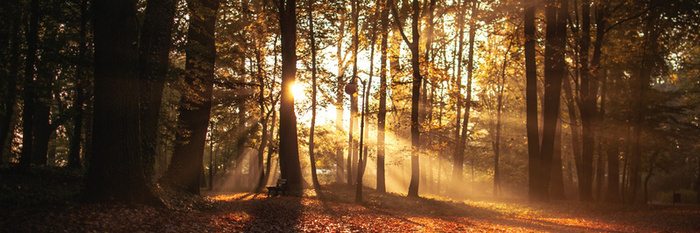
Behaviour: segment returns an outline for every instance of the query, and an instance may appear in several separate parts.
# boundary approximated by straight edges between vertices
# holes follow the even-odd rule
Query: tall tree
[[[472,2],[472,14],[470,20],[468,44],[469,46],[468,52],[467,75],[467,81],[465,101],[465,111],[462,126],[462,133],[457,144],[457,158],[459,158],[459,165],[456,161],[455,167],[459,168],[459,181],[461,181],[462,173],[461,175],[464,157],[464,152],[467,143],[467,139],[469,135],[468,128],[470,117],[472,86],[474,64],[473,60],[476,29],[476,18],[478,14],[479,2]]]
[[[457,25],[458,29],[457,40],[457,60],[455,65],[457,70],[454,77],[455,81],[454,90],[453,90],[456,101],[455,135],[455,139],[457,146],[455,149],[453,159],[453,182],[458,183],[462,183],[463,169],[464,159],[463,150],[458,143],[461,143],[460,134],[461,126],[460,128],[462,101],[461,95],[462,79],[462,70],[463,52],[464,22],[465,21],[464,17],[466,10],[464,0],[458,1]]]
[[[3,96],[3,114],[0,119],[0,144],[4,148],[10,148],[6,146],[8,136],[12,133],[12,120],[14,116],[17,97],[18,77],[20,66],[20,53],[21,36],[20,32],[22,24],[22,19],[23,13],[14,13],[11,18],[6,21],[11,26],[7,34],[1,35],[7,40],[6,43],[9,43],[9,54],[5,55],[9,60],[2,60],[10,64],[2,78],[6,89]],[[20,10],[20,6],[17,2],[7,1],[1,11],[4,16],[10,16],[5,12],[24,12]],[[5,156],[5,150],[3,149],[0,153],[3,162],[7,161]]]
[[[388,17],[389,13],[389,9],[387,5],[388,0],[381,0],[381,13],[380,17],[381,25],[380,31],[382,36],[380,47],[380,72],[379,107],[377,117],[378,122],[377,127],[377,191],[381,193],[386,192],[385,169],[385,139],[387,92],[387,60],[389,20]]]
[[[339,34],[336,46],[336,55],[338,63],[337,76],[336,101],[335,102],[336,114],[335,127],[338,132],[343,132],[343,117],[344,113],[343,102],[345,94],[344,89],[346,83],[345,76],[345,72],[349,63],[345,60],[348,53],[343,54],[343,43],[345,35],[346,20],[345,9],[344,5],[345,1],[341,1],[341,6],[339,16],[338,34]],[[350,181],[346,179],[348,174],[344,172],[345,166],[343,152],[343,144],[339,139],[336,143],[336,182],[343,182],[344,177],[349,184]]]
[[[565,72],[566,62],[564,59],[564,51],[566,40],[566,24],[568,4],[568,0],[548,0],[545,4],[545,12],[546,30],[545,41],[546,45],[545,50],[545,69],[543,116],[543,132],[540,150],[540,166],[538,170],[539,178],[535,180],[537,186],[536,191],[538,193],[535,198],[546,202],[549,198],[549,190],[551,165],[554,149],[554,143],[556,128],[556,123],[558,119],[562,82]]]
[[[354,179],[357,173],[357,166],[356,168],[358,152],[362,149],[357,147],[354,137],[354,132],[356,132],[358,127],[358,117],[359,113],[358,104],[358,92],[356,91],[350,93],[351,97],[350,96],[351,107],[348,146],[347,168],[348,176],[347,180],[349,184],[353,184],[357,181]],[[357,87],[358,71],[358,67],[357,60],[358,62],[359,39],[359,0],[351,0],[352,22],[353,27],[352,46],[352,60],[353,64],[352,71],[352,77],[350,81],[351,86]]]
[[[34,124],[33,117],[34,113],[35,97],[34,83],[35,73],[35,67],[37,59],[38,41],[38,32],[40,13],[40,9],[39,0],[31,0],[29,3],[29,23],[26,32],[27,50],[25,58],[24,91],[23,89],[24,104],[22,116],[23,123],[22,152],[20,159],[20,167],[24,169],[28,169],[32,159],[33,151],[33,140]]]
[[[281,176],[283,179],[287,179],[287,185],[288,189],[292,195],[301,195],[302,187],[302,180],[298,149],[296,118],[294,107],[294,99],[291,90],[296,78],[296,40],[297,36],[296,31],[297,26],[296,15],[296,0],[279,0],[278,4],[279,10],[279,20],[281,32],[282,74],[280,112],[279,135],[280,145],[279,152]]]
[[[87,37],[88,30],[87,26],[88,18],[87,12],[88,4],[88,0],[82,0],[80,6],[80,32],[78,58],[77,73],[75,83],[75,88],[76,96],[73,105],[75,110],[74,121],[74,127],[72,137],[71,137],[68,160],[68,167],[75,168],[81,168],[82,166],[80,155],[83,130],[84,109],[85,97],[85,88],[87,80],[88,72],[85,66],[87,65],[86,59],[87,47],[88,42]]]
[[[138,40],[136,0],[105,0],[92,3],[94,32],[95,59],[94,104],[93,153],[90,157],[90,163],[86,175],[84,192],[87,197],[96,201],[109,201],[152,204],[159,203],[156,197],[147,185],[150,178],[146,176],[140,154],[139,111],[139,96],[131,94],[139,89],[137,70],[138,49],[134,46]]]
[[[140,119],[141,145],[146,169],[152,169],[155,163],[156,149],[158,142],[158,122],[166,77],[168,69],[171,44],[171,36],[173,25],[173,21],[178,0],[148,0],[143,24],[141,31],[139,46],[139,61],[138,65],[139,79],[141,83],[140,90],[141,112]]]
[[[644,40],[642,54],[642,60],[632,87],[634,99],[632,103],[633,118],[632,120],[634,132],[631,139],[633,144],[633,153],[630,158],[631,167],[630,174],[630,198],[628,201],[632,203],[643,201],[640,197],[641,187],[641,180],[642,160],[644,155],[642,138],[645,130],[643,126],[646,120],[648,105],[648,99],[652,74],[657,69],[654,58],[658,50],[659,31],[657,28],[657,19],[659,15],[659,11],[650,6],[650,10],[644,19]]]
[[[418,118],[420,97],[420,93],[422,78],[420,71],[420,52],[419,47],[420,39],[419,35],[420,5],[418,0],[412,0],[412,22],[411,26],[412,36],[412,41],[408,39],[403,30],[403,26],[400,24],[399,15],[395,5],[393,4],[393,0],[390,0],[391,11],[396,19],[395,21],[403,39],[411,51],[411,63],[413,71],[411,106],[411,120],[410,124],[411,134],[411,178],[408,191],[408,197],[418,197],[418,193],[420,176],[419,156],[420,150],[420,123]]]
[[[537,82],[536,51],[535,47],[537,38],[535,34],[536,30],[535,23],[535,7],[534,3],[529,2],[524,11],[524,34],[525,42],[524,46],[525,54],[526,76],[526,100],[527,116],[526,123],[528,143],[528,173],[529,187],[528,195],[530,201],[535,201],[539,199],[537,190],[539,187],[539,178],[538,174],[541,162],[538,115],[537,102]]]
[[[313,186],[317,192],[320,191],[320,186],[317,175],[316,168],[314,136],[316,123],[317,91],[316,62],[316,44],[314,32],[313,6],[314,0],[308,0],[308,13],[310,41],[309,41],[311,49],[311,71],[312,87],[311,108],[312,114],[310,126],[309,147],[309,153],[310,159],[312,180]]]
[[[189,0],[187,3],[191,17],[188,32],[188,43],[186,53],[186,71],[185,82],[187,86],[187,93],[182,96],[179,111],[178,125],[182,128],[182,132],[177,134],[175,147],[173,153],[171,163],[163,179],[174,188],[191,194],[200,195],[200,181],[203,163],[203,156],[210,113],[212,93],[214,78],[214,66],[216,50],[214,36],[217,11],[219,7],[219,0]]]
[[[581,27],[582,32],[579,47],[579,59],[580,63],[579,67],[580,79],[580,89],[581,103],[579,106],[581,114],[582,132],[582,143],[581,170],[579,180],[579,197],[581,201],[592,201],[592,183],[593,179],[592,166],[595,142],[593,126],[596,113],[597,86],[591,77],[588,63],[589,59],[588,57],[590,45],[590,0],[583,0],[581,3],[581,12],[582,16]]]

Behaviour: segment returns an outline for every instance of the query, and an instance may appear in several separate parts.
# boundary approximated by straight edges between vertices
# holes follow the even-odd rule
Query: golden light
[[[301,85],[295,82],[291,87],[292,94],[295,100],[300,100],[305,98],[304,87]]]

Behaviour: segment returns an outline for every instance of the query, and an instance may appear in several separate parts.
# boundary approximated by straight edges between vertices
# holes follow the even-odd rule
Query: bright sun
[[[292,94],[295,100],[300,100],[305,98],[304,87],[301,85],[297,83],[294,83],[291,88]]]

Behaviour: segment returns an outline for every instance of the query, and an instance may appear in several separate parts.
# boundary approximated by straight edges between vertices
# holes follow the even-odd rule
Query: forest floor
[[[408,232],[626,232],[700,232],[700,205],[643,205],[639,206],[581,203],[570,201],[531,204],[507,200],[477,200],[455,201],[437,198],[409,198],[393,194],[380,194],[370,189],[364,189],[364,203],[354,204],[354,188],[343,185],[325,185],[320,195],[309,189],[303,197],[268,197],[261,193],[238,193],[204,192],[205,200],[189,207],[163,208],[135,205],[112,205],[83,203],[77,197],[76,178],[70,174],[55,174],[43,172],[25,178],[0,173],[0,232]]]

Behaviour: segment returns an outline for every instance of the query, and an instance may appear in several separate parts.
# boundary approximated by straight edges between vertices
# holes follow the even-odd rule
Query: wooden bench
[[[267,187],[268,191],[268,198],[274,191],[274,195],[278,195],[281,193],[282,195],[286,195],[286,184],[287,180],[285,179],[278,179],[276,185],[277,186],[269,186]]]

